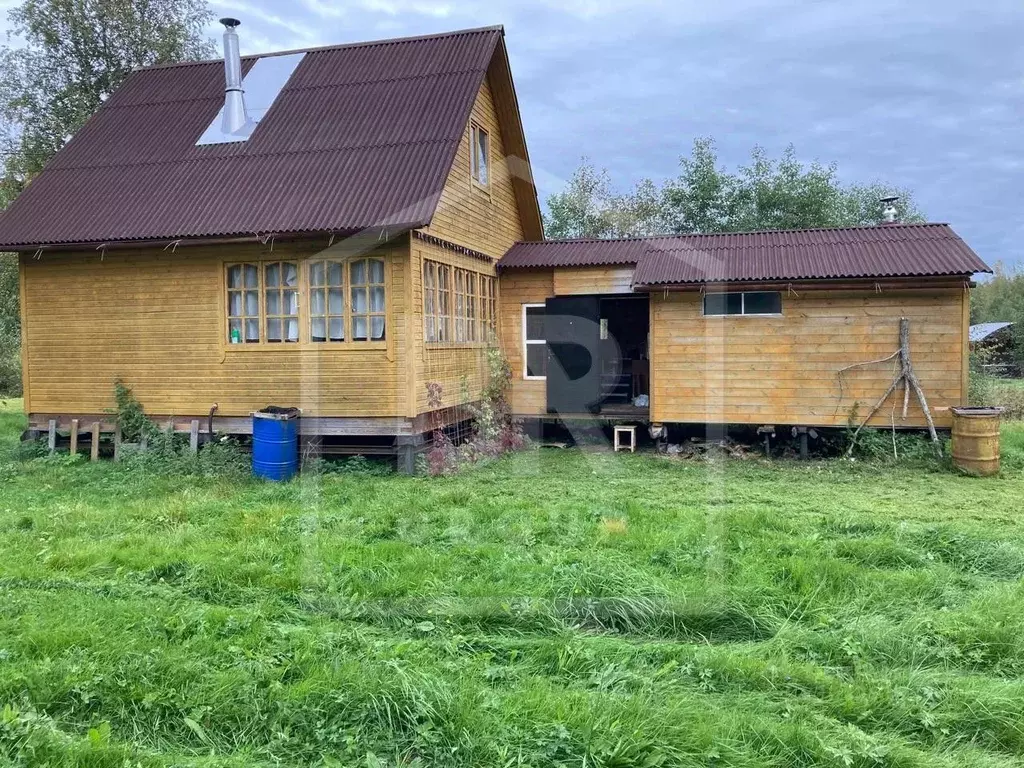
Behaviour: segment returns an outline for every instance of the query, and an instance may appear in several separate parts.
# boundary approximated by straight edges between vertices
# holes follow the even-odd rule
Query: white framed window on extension
[[[545,304],[522,304],[523,369],[523,378],[527,380],[546,380],[547,349],[544,328]]]
[[[782,296],[780,291],[754,291],[752,292],[717,292],[705,294],[703,298],[703,316],[712,316],[741,315],[746,316],[782,316]]]

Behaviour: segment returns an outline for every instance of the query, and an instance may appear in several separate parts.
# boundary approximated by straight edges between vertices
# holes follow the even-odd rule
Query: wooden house
[[[933,225],[606,241],[546,242],[501,27],[237,58],[236,22],[227,19],[226,60],[153,67],[134,72],[0,217],[0,249],[20,253],[25,407],[32,429],[110,422],[114,380],[126,382],[153,418],[181,429],[250,432],[250,412],[270,404],[302,408],[301,432],[350,443],[354,451],[396,451],[408,464],[430,428],[459,421],[485,382],[487,345],[498,343],[516,372],[511,398],[516,415],[541,418],[575,416],[665,424],[701,422],[819,426],[846,424],[850,409],[880,396],[891,373],[883,367],[839,368],[887,356],[896,347],[898,318],[911,317],[915,364],[942,427],[949,424],[948,408],[966,398],[968,291],[971,274],[988,269],[946,225]],[[921,426],[920,414],[913,410],[900,425]]]

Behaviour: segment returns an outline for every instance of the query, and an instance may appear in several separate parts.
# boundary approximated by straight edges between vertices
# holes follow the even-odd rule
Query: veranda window
[[[297,343],[299,339],[299,295],[298,264],[294,262],[265,262],[263,271],[264,283],[266,340],[270,343]]]
[[[352,261],[349,265],[349,275],[351,287],[351,303],[352,337],[355,341],[378,341],[385,339],[385,278],[384,259],[368,258]]]
[[[228,309],[228,340],[230,344],[258,343],[261,336],[260,332],[259,265],[252,263],[228,265],[227,269]]]
[[[345,316],[344,263],[337,261],[315,261],[309,263],[309,284],[310,338],[312,342],[341,342],[345,340]]]
[[[289,261],[264,261],[226,265],[227,332],[229,344],[269,344],[383,341],[386,335],[386,299],[385,258],[365,257],[351,261],[315,259],[307,262]]]

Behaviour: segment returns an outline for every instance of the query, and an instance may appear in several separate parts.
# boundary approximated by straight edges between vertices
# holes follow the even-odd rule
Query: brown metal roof
[[[947,224],[891,224],[880,226],[688,235],[614,240],[579,240],[517,243],[498,264],[502,269],[615,265],[635,265],[634,286],[648,286],[713,282],[967,275],[991,270]]]
[[[378,228],[412,228],[426,226],[432,218],[480,86],[497,51],[504,63],[503,31],[499,26],[418,38],[388,40],[309,50],[248,142],[196,146],[196,141],[223,105],[223,63],[219,61],[153,67],[135,71],[0,217],[0,249],[26,249],[35,246],[266,234],[345,233]],[[259,57],[243,58],[244,75]],[[535,194],[531,183],[524,194]]]

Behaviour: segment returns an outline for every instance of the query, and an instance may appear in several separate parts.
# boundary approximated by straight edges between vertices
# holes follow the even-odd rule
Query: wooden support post
[[[199,440],[199,420],[193,419],[190,425],[190,451],[194,454],[198,454]]]
[[[79,428],[79,419],[71,419],[70,438],[70,454],[77,454]]]
[[[57,440],[57,421],[54,419],[50,419],[48,425],[48,449],[51,454],[55,452]]]
[[[412,475],[416,473],[416,457],[426,442],[425,438],[421,435],[417,435],[397,436],[395,442],[395,447],[397,459],[397,470],[403,474]]]
[[[117,421],[115,425],[114,435],[113,439],[114,443],[114,461],[118,463],[121,459],[121,447],[123,436],[120,421]]]
[[[95,422],[92,426],[90,452],[90,460],[94,462],[98,460],[99,456],[100,438],[100,422]]]
[[[806,429],[799,432],[799,447],[800,457],[803,461],[809,459],[808,434]]]
[[[148,434],[144,429],[140,436],[140,440],[139,445],[141,451],[148,451]]]

